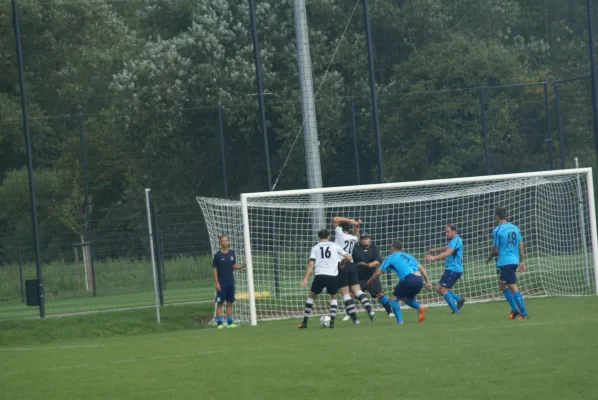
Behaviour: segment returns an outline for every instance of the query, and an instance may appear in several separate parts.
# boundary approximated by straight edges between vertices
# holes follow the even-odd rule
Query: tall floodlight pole
[[[27,162],[31,209],[31,215],[33,231],[35,251],[38,292],[38,301],[40,318],[45,318],[45,300],[41,261],[41,257],[39,241],[38,222],[36,200],[31,140],[25,82],[23,60],[23,56],[17,0],[12,0],[13,24],[15,33],[17,60],[18,65],[22,112],[27,158]]]
[[[320,188],[323,186],[322,179],[317,126],[315,99],[313,85],[312,66],[310,52],[305,0],[294,0],[294,21],[295,25],[299,81],[300,81],[301,101],[305,147],[307,176],[309,188]],[[325,227],[325,215],[323,205],[323,194],[312,195],[312,204],[315,204],[312,215],[314,232]]]
[[[594,45],[594,35],[593,18],[591,0],[586,0],[586,4],[588,36],[588,47],[590,61],[591,73],[591,82],[592,104],[593,123],[594,143],[596,156],[598,160],[598,97],[597,92],[596,69]]]

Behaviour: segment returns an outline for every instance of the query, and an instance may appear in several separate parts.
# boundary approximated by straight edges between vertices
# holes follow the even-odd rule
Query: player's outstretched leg
[[[223,318],[222,314],[223,310],[223,307],[221,302],[218,302],[216,308],[216,312],[217,318],[216,316],[217,328],[219,329],[223,329],[224,327],[223,322]]]
[[[348,313],[346,309],[345,307],[345,314],[342,320],[343,321],[349,321],[347,320],[351,319],[351,317]],[[352,300],[353,305],[354,305],[354,301]]]
[[[447,269],[436,286],[436,292],[444,298],[447,304],[451,310],[453,314],[459,313],[459,309],[457,304],[457,300],[454,298],[453,294],[450,290],[454,284],[453,271],[448,271]]]
[[[350,316],[353,321],[354,324],[359,324],[359,321],[356,314],[356,308],[349,294],[345,294],[344,296],[343,294],[343,299],[346,313]]]
[[[379,301],[382,305],[389,316],[394,316],[393,311],[388,298],[386,295],[381,295],[383,296],[379,297]]]
[[[525,307],[523,298],[521,292],[517,290],[513,295],[514,300],[519,310],[520,314],[517,319],[527,319],[528,315]]]
[[[342,320],[343,321],[347,321],[352,318],[351,317],[345,308],[345,314]],[[354,306],[355,306],[355,302],[354,297],[355,297],[354,293],[350,292],[349,293],[350,297],[351,295],[351,301]],[[349,290],[352,290],[350,287]]]
[[[298,325],[299,330],[300,329],[304,329],[308,327],[307,326],[308,319],[312,311],[314,301],[315,300],[310,297],[308,297],[306,301],[306,302],[304,310],[304,317],[302,323]]]
[[[450,291],[446,291],[448,292],[444,293],[443,297],[447,303],[449,307],[452,311],[454,313],[459,313],[459,310],[457,304],[454,299]]]
[[[227,301],[227,306],[226,304],[227,312],[227,328],[236,328],[237,326],[238,325],[234,324],[232,314],[232,309],[233,305],[232,302]]]
[[[332,328],[334,328],[335,319],[338,311],[338,303],[336,298],[332,298],[334,299],[331,299],[330,308],[330,317],[331,319],[329,327]]]
[[[405,300],[405,304],[414,309],[418,311],[418,320],[420,323],[424,321],[425,317],[425,311],[424,307],[419,304],[414,297],[414,298],[407,299]]]
[[[519,314],[515,300],[515,299],[511,290],[507,287],[506,286],[503,291],[504,296],[506,299],[511,309],[510,315],[509,315],[508,319],[515,319]]]
[[[373,320],[375,316],[372,305],[369,299],[362,290],[356,290],[355,295],[359,300],[361,304],[365,307],[371,320]]]
[[[465,299],[458,295],[454,292],[453,291],[449,291],[453,298],[457,303],[457,308],[460,310],[465,302]]]
[[[402,316],[399,303],[397,299],[393,297],[393,298],[390,303],[391,307],[394,312],[394,314],[398,324],[402,324],[403,322]]]

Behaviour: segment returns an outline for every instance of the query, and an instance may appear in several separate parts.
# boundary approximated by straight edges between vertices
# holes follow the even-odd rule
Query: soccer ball
[[[322,327],[328,328],[330,325],[331,320],[330,316],[322,316],[320,319],[320,323]]]

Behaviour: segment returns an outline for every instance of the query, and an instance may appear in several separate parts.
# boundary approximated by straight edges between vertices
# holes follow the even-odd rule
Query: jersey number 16
[[[330,248],[328,247],[327,246],[325,250],[323,247],[320,248],[321,252],[321,257],[324,258],[330,258],[331,256]]]

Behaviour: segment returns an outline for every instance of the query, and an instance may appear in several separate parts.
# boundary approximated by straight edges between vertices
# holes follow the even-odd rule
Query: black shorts
[[[327,292],[327,293],[331,295],[335,295],[338,291],[339,288],[338,283],[338,276],[322,275],[316,275],[312,283],[311,291],[316,294],[321,294],[324,288]]]
[[[345,287],[359,284],[359,281],[355,264],[351,262],[346,262],[344,267],[339,267],[339,273],[338,277],[339,287],[341,288]]]
[[[369,284],[364,280],[360,280],[359,283],[361,287],[362,290],[365,291],[369,292],[371,296],[376,297],[378,294],[383,292],[382,290],[382,286],[380,280],[380,278],[376,278],[372,283],[373,284]]]

